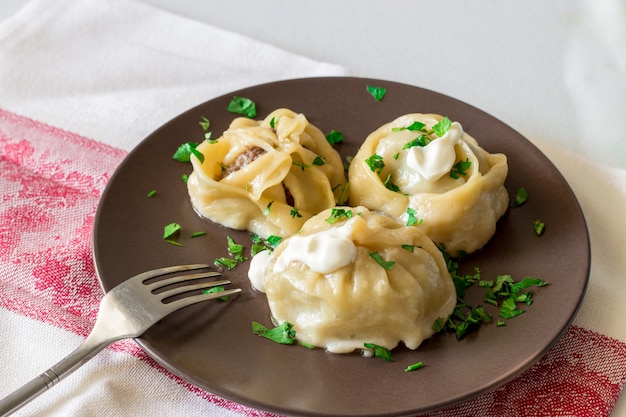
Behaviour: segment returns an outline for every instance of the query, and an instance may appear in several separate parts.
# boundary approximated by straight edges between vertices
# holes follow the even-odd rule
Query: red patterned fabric
[[[91,252],[91,235],[98,199],[112,173],[127,153],[94,141],[14,114],[0,109],[0,307],[24,316],[62,328],[81,335],[87,335],[94,322],[102,292],[97,282]],[[429,415],[436,416],[608,416],[623,388],[626,377],[626,344],[584,328],[572,326],[552,350],[533,367],[505,386],[467,402]],[[110,348],[136,356],[194,394],[231,412],[259,416],[272,415],[225,400],[199,389],[161,368],[131,341],[121,341]]]

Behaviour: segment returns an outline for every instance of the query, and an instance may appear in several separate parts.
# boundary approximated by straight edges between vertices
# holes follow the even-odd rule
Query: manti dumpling
[[[466,133],[458,122],[451,122],[448,118],[433,114],[406,114],[384,125],[369,135],[352,161],[349,170],[350,193],[349,200],[351,205],[361,205],[387,214],[408,225],[414,225],[423,231],[436,243],[445,245],[446,250],[453,256],[478,250],[495,234],[497,220],[504,214],[508,206],[508,196],[504,183],[508,172],[507,159],[504,154],[491,154],[479,147],[475,139]]]
[[[433,325],[436,319],[449,317],[456,305],[456,291],[442,254],[432,241],[417,228],[405,226],[393,219],[362,207],[334,207],[313,217],[304,224],[301,233],[285,239],[272,251],[259,252],[252,260],[249,275],[253,287],[266,293],[273,320],[278,324],[288,321],[293,324],[297,340],[337,353],[345,353],[363,349],[366,342],[392,349],[402,341],[409,349],[415,349],[427,338],[433,335]]]
[[[345,187],[345,174],[341,157],[328,142],[324,134],[307,120],[305,116],[286,109],[277,109],[260,121],[242,117],[235,119],[219,139],[212,141],[205,141],[196,148],[205,157],[202,163],[195,155],[191,158],[193,172],[188,179],[188,190],[194,209],[203,216],[226,227],[243,230],[248,230],[265,238],[271,235],[288,236],[297,232],[305,221],[314,214],[336,205]]]

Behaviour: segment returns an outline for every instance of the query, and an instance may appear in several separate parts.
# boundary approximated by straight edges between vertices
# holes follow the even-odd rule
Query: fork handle
[[[37,377],[28,382],[0,401],[0,416],[8,416],[36,397],[54,386],[58,383],[65,377],[80,367],[113,341],[107,340],[97,340],[92,332],[77,349]]]

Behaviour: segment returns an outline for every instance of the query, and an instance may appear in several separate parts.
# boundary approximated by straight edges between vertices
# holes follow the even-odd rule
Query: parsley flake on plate
[[[510,206],[511,208],[518,207],[522,205],[527,201],[528,197],[528,193],[524,187],[518,187],[516,191],[516,193],[515,198],[511,201]]]
[[[172,237],[179,232],[182,228],[180,224],[174,222],[164,226],[163,233],[163,239],[168,239]]]
[[[256,106],[255,102],[248,98],[238,96],[234,96],[228,105],[227,110],[232,113],[243,115],[249,118],[253,118],[257,116]]]
[[[367,349],[372,349],[374,354],[374,357],[377,357],[385,360],[386,361],[393,362],[390,350],[384,347],[371,343],[364,343],[364,347]]]
[[[344,137],[343,133],[340,132],[335,130],[331,130],[326,136],[327,141],[332,145],[343,142]]]
[[[260,336],[281,344],[294,344],[295,340],[296,334],[295,330],[293,330],[293,323],[285,322],[280,325],[270,329],[259,323],[253,320],[252,325],[253,333]]]
[[[387,92],[386,88],[376,86],[368,85],[367,84],[366,88],[368,92],[373,96],[376,101],[382,101]]]
[[[175,160],[181,162],[190,162],[191,155],[194,155],[201,163],[204,162],[204,156],[201,152],[197,150],[198,143],[191,142],[187,142],[180,145],[172,157]]]
[[[535,232],[537,236],[541,236],[543,233],[545,229],[545,224],[540,220],[535,220],[533,223],[533,225]]]

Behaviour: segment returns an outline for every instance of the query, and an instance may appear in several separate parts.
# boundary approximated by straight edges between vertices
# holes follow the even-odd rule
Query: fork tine
[[[232,282],[224,279],[219,281],[213,281],[198,283],[193,283],[173,288],[159,293],[154,295],[159,299],[162,300],[181,294],[196,290],[200,290],[207,289],[218,286],[230,284]]]
[[[235,288],[217,292],[210,293],[206,293],[198,294],[183,298],[163,305],[168,309],[170,313],[187,306],[201,302],[231,295],[236,294],[241,292],[241,288]]]
[[[219,276],[220,273],[213,271],[208,271],[210,272],[196,273],[194,274],[180,275],[156,281],[149,284],[144,284],[152,291],[154,291],[172,284],[205,278]]]
[[[134,276],[133,279],[137,280],[142,282],[152,278],[167,274],[192,270],[199,269],[208,268],[211,266],[207,264],[190,264],[186,265],[183,265],[167,267],[160,268],[144,272]]]

